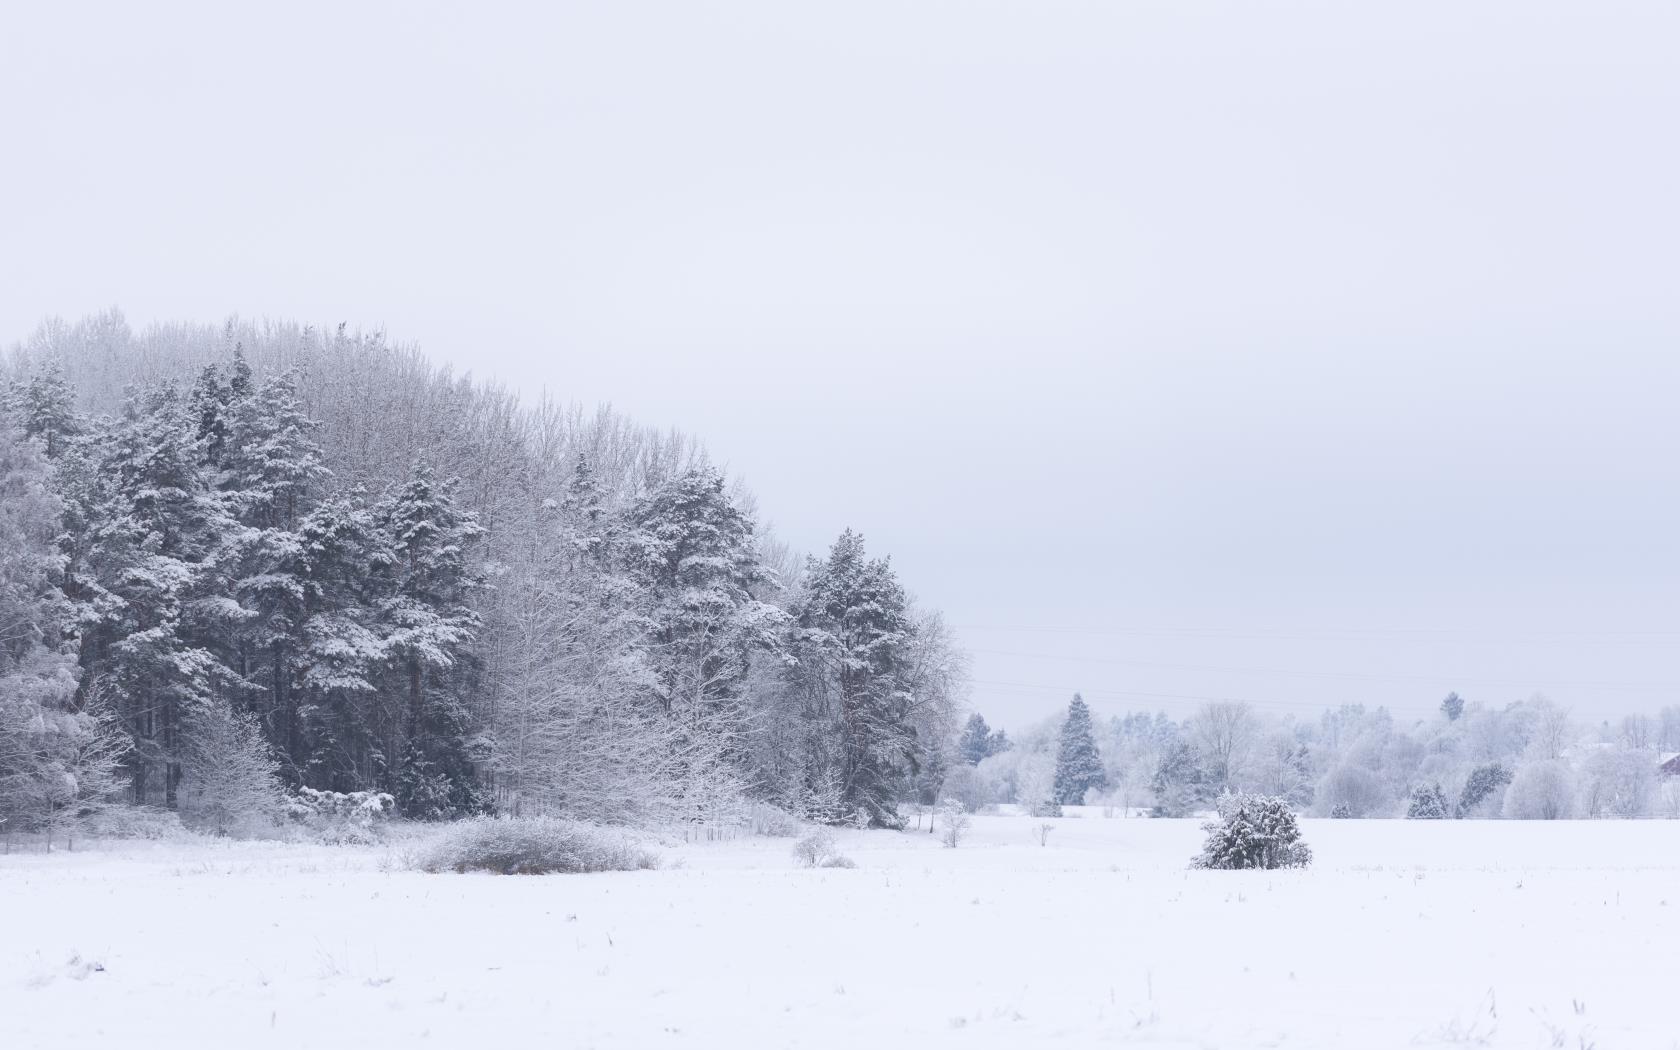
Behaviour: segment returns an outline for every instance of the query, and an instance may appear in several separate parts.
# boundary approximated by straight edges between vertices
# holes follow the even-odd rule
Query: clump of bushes
[[[301,827],[314,839],[331,845],[363,845],[378,841],[380,828],[389,822],[396,810],[393,795],[382,792],[366,791],[343,793],[302,787],[285,800],[284,812],[288,819]]]
[[[1203,825],[1208,837],[1200,855],[1192,860],[1191,867],[1205,869],[1277,869],[1309,866],[1312,852],[1303,841],[1296,816],[1282,798],[1242,793],[1226,793],[1217,802],[1218,820]]]
[[[799,839],[795,844],[792,853],[797,863],[807,868],[854,868],[854,862],[839,852],[831,832],[824,828],[817,828]]]
[[[554,818],[509,818],[479,817],[452,823],[415,856],[415,864],[420,870],[432,873],[482,871],[503,874],[581,873],[651,869],[657,866],[657,856],[620,836],[586,824]]]

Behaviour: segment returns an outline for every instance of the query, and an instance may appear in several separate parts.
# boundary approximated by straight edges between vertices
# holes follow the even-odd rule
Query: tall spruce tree
[[[394,786],[399,803],[409,815],[430,820],[480,811],[485,804],[475,773],[479,755],[469,701],[477,665],[474,645],[482,620],[470,601],[483,582],[468,553],[485,532],[473,515],[459,506],[448,484],[439,485],[429,464],[417,464],[404,486],[376,506],[374,516],[388,547],[377,563],[383,570],[384,591],[378,602],[383,649],[387,655],[384,692],[404,699],[405,713],[400,735],[391,750],[400,755]]]
[[[1060,805],[1082,805],[1088,790],[1104,786],[1106,774],[1095,742],[1089,708],[1077,692],[1071,702],[1061,730],[1055,770],[1054,797]]]
[[[810,717],[823,729],[816,739],[823,752],[807,767],[807,789],[815,798],[837,782],[844,817],[860,812],[876,826],[902,827],[896,806],[915,763],[915,735],[908,719],[912,698],[902,678],[914,630],[903,589],[887,560],[867,558],[862,536],[846,529],[823,561],[810,560],[800,599],[795,606],[794,671]]]
[[[229,676],[202,642],[239,610],[230,598],[224,560],[226,538],[237,529],[224,497],[213,488],[202,464],[202,451],[178,391],[165,385],[132,397],[123,417],[100,436],[96,470],[70,474],[80,485],[71,497],[81,504],[72,514],[89,529],[68,590],[79,605],[85,690],[96,685],[116,697],[118,714],[135,741],[130,766],[135,802],[159,801],[174,809],[183,771],[182,762],[194,715],[218,698]]]

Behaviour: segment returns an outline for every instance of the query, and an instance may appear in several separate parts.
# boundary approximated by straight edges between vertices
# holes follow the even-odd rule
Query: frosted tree
[[[970,765],[977,765],[985,759],[1008,749],[1008,738],[1002,731],[993,731],[981,714],[973,713],[966,722],[957,746],[962,759]]]
[[[299,522],[298,537],[304,612],[295,655],[295,722],[282,726],[277,742],[288,756],[295,778],[314,788],[343,792],[394,788],[395,767],[391,744],[403,734],[403,712],[379,701],[378,687],[388,663],[387,634],[375,602],[389,579],[385,569],[390,550],[372,512],[352,497],[338,496],[319,503]]]
[[[620,542],[622,561],[646,597],[650,656],[657,673],[656,697],[667,716],[697,736],[720,735],[736,743],[744,732],[742,691],[754,649],[774,648],[781,623],[781,613],[753,595],[764,576],[756,554],[753,520],[726,493],[723,476],[709,467],[696,467],[654,488],[631,505]]]
[[[1492,800],[1499,789],[1511,783],[1512,773],[1498,762],[1476,766],[1467,777],[1458,802],[1457,815],[1461,817],[1470,817],[1478,814],[1484,803]]]
[[[282,801],[277,765],[256,719],[251,714],[233,711],[227,704],[218,702],[201,711],[191,726],[185,750],[181,808],[185,821],[221,836],[247,828],[259,829],[277,819]]]
[[[62,361],[55,355],[40,362],[26,381],[15,386],[10,395],[12,424],[20,426],[25,436],[37,440],[48,459],[56,459],[65,449],[68,442],[85,430],[85,423],[77,413],[75,392],[66,377]]]
[[[1439,707],[1449,722],[1455,722],[1464,714],[1465,702],[1456,692],[1450,692],[1443,700]]]
[[[228,595],[223,561],[226,539],[238,528],[223,497],[212,488],[201,464],[201,448],[188,421],[182,399],[172,387],[160,387],[132,398],[122,419],[94,438],[96,449],[89,471],[68,470],[72,519],[86,530],[71,546],[74,553],[66,572],[66,591],[77,604],[84,671],[109,687],[117,713],[135,741],[130,763],[134,800],[175,806],[181,775],[181,749],[186,725],[230,677],[202,642],[239,611]]]
[[[1405,815],[1407,819],[1447,819],[1450,815],[1450,807],[1445,794],[1439,783],[1427,785],[1419,785],[1413,788],[1409,796],[1407,811]]]
[[[1150,814],[1154,817],[1185,817],[1206,803],[1210,796],[1210,786],[1196,749],[1187,742],[1178,741],[1170,745],[1162,755],[1151,783],[1151,788],[1155,802]]]
[[[1055,771],[1054,797],[1060,805],[1082,805],[1089,790],[1104,786],[1106,780],[1104,767],[1094,738],[1089,708],[1077,692],[1071,701],[1060,732]]]
[[[1504,815],[1509,819],[1544,820],[1568,819],[1574,815],[1576,784],[1574,775],[1567,763],[1555,759],[1526,764],[1517,770],[1505,795],[1503,806]]]
[[[9,409],[0,420],[0,832],[43,832],[49,850],[56,837],[67,836],[77,820],[104,805],[116,793],[118,763],[127,750],[127,739],[92,694],[79,700],[75,659],[65,650],[62,627],[69,609],[53,582],[65,563],[55,543],[62,521],[63,505],[50,489],[44,434],[26,440]]]
[[[484,807],[475,770],[477,755],[473,722],[467,698],[477,660],[473,647],[481,621],[471,599],[483,580],[468,558],[469,550],[485,533],[474,516],[458,507],[449,483],[438,485],[429,464],[416,464],[403,486],[374,507],[374,518],[388,546],[377,563],[382,590],[376,606],[387,669],[382,677],[388,692],[405,698],[401,740],[393,750],[399,754],[394,793],[405,813],[428,820],[475,812]]]
[[[915,758],[915,734],[909,718],[915,699],[907,687],[908,662],[915,629],[902,586],[886,560],[867,558],[862,537],[847,529],[835,543],[826,560],[809,562],[789,647],[796,660],[792,670],[810,717],[824,728],[834,745],[811,769],[813,776],[826,767],[838,773],[846,806],[881,826],[903,826],[896,808]]]
[[[1239,701],[1219,701],[1205,704],[1191,719],[1187,728],[1202,757],[1205,768],[1216,791],[1232,789],[1244,776],[1259,734],[1260,726],[1249,705]]]
[[[1317,804],[1322,812],[1335,816],[1361,818],[1373,815],[1394,805],[1394,800],[1380,778],[1366,766],[1344,761],[1321,780],[1316,793]]]

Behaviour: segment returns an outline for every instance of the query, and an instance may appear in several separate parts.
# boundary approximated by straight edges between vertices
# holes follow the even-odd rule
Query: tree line
[[[966,661],[936,612],[915,606],[891,565],[848,529],[822,557],[797,558],[757,523],[752,496],[713,467],[695,441],[546,401],[527,407],[499,388],[454,375],[380,336],[280,324],[160,327],[138,335],[109,313],[71,325],[50,323],[13,351],[0,431],[3,647],[0,677],[0,817],[9,829],[49,829],[119,799],[224,830],[236,817],[267,818],[286,791],[385,792],[408,817],[441,819],[489,811],[556,814],[608,821],[728,820],[756,799],[820,821],[898,826],[903,803],[934,798],[951,760]]]
[[[1225,793],[1273,796],[1300,811],[1327,817],[1408,817],[1414,819],[1497,817],[1528,819],[1680,817],[1680,705],[1595,723],[1578,719],[1566,708],[1540,695],[1505,704],[1473,703],[1452,692],[1431,718],[1403,722],[1384,709],[1345,704],[1314,719],[1268,718],[1243,701],[1209,702],[1181,721],[1160,713],[1132,713],[1098,722],[1076,694],[1065,716],[1032,727],[1012,740],[972,714],[958,738],[962,765],[946,780],[945,789],[971,808],[1010,802],[1042,814],[1070,804],[1091,803],[1164,817],[1180,817],[1211,808]]]

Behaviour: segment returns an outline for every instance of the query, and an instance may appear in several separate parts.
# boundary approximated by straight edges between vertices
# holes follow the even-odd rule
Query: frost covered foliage
[[[967,835],[972,823],[971,818],[956,800],[949,800],[941,807],[939,816],[942,827],[940,838],[943,845],[948,848],[956,848]]]
[[[217,704],[199,713],[192,723],[192,738],[186,750],[179,812],[188,826],[218,835],[261,834],[272,829],[283,809],[278,767],[254,717]]]
[[[389,821],[395,810],[395,800],[390,794],[381,792],[357,792],[343,793],[317,790],[305,787],[286,800],[285,813],[290,820],[302,827],[315,839],[331,844],[364,844],[377,841],[380,827]]]
[[[1506,793],[1504,803],[1504,816],[1513,819],[1546,820],[1566,819],[1574,816],[1575,802],[1575,778],[1569,766],[1561,761],[1553,760],[1525,765],[1515,775]]]
[[[1328,774],[1320,784],[1317,793],[1318,804],[1328,815],[1354,818],[1371,816],[1390,805],[1390,796],[1377,776],[1367,768],[1355,765],[1342,765]]]
[[[1150,815],[1156,817],[1181,817],[1188,816],[1203,805],[1209,797],[1207,775],[1202,766],[1200,756],[1194,747],[1187,743],[1180,741],[1174,743],[1162,754],[1150,785],[1155,801]]]
[[[658,865],[656,856],[619,835],[587,824],[556,818],[501,818],[483,817],[456,822],[440,832],[416,857],[416,867],[430,873],[482,871],[503,874],[580,873],[650,869]]]
[[[1282,798],[1228,792],[1217,800],[1218,820],[1203,825],[1208,836],[1200,855],[1193,859],[1191,867],[1209,869],[1267,869],[1305,867],[1311,862],[1311,851],[1302,840],[1297,819]]]
[[[69,607],[53,582],[65,562],[55,543],[61,527],[63,504],[50,489],[49,465],[38,443],[67,441],[74,428],[60,374],[50,370],[37,377],[33,388],[42,401],[35,415],[22,414],[13,403],[0,410],[0,835],[40,834],[48,850],[59,839],[68,840],[79,823],[96,814],[118,794],[118,765],[128,752],[128,738],[115,723],[96,687],[78,699],[79,678],[74,658],[67,652],[62,631]]]
[[[792,854],[796,862],[806,868],[851,868],[856,866],[852,860],[840,853],[832,833],[827,828],[817,828],[800,838],[793,847]]]
[[[1407,819],[1446,819],[1451,815],[1448,801],[1440,783],[1429,785],[1419,785],[1413,788],[1409,798],[1406,815]]]

